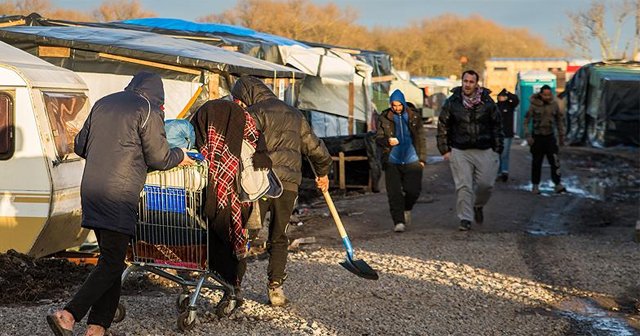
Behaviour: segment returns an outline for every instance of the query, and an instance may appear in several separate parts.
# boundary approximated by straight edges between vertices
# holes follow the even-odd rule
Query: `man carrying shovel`
[[[273,169],[281,181],[285,191],[279,198],[263,200],[259,202],[262,223],[267,211],[271,213],[271,218],[267,248],[269,254],[268,277],[268,297],[272,306],[283,306],[287,301],[282,285],[286,278],[285,268],[287,259],[288,238],[286,232],[289,221],[297,196],[302,177],[301,171],[302,161],[302,155],[308,156],[318,176],[316,180],[318,188],[324,192],[328,190],[329,182],[327,175],[332,165],[332,159],[325,145],[313,132],[300,111],[278,99],[270,89],[263,82],[256,78],[248,76],[242,76],[235,84],[231,92],[235,102],[246,108],[249,113],[254,117],[258,128],[263,132],[267,145],[268,154],[272,161]]]

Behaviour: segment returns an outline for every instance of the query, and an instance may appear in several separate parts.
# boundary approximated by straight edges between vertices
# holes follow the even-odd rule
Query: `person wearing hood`
[[[515,110],[519,103],[519,97],[503,88],[503,90],[497,95],[497,107],[501,114],[504,137],[504,148],[500,157],[500,167],[498,171],[498,178],[504,182],[508,182],[510,149],[515,132],[514,127],[515,126],[514,121]]]
[[[560,163],[558,157],[559,148],[558,144],[563,147],[564,143],[565,128],[564,125],[564,117],[554,96],[551,89],[547,84],[541,87],[540,92],[531,96],[530,100],[531,104],[525,116],[523,124],[524,134],[530,147],[530,151],[532,155],[531,179],[532,183],[532,193],[536,194],[540,194],[539,184],[541,179],[541,173],[542,165],[545,155],[551,167],[551,176],[552,180],[555,185],[554,192],[561,193],[567,190],[561,183]],[[557,130],[558,142],[554,132]]]
[[[329,183],[327,175],[332,165],[333,161],[324,143],[314,134],[305,118],[300,111],[278,99],[271,90],[259,79],[249,76],[241,76],[230,90],[235,102],[247,109],[254,118],[258,129],[264,134],[268,154],[272,162],[273,170],[282,182],[284,191],[280,198],[260,200],[259,205],[262,223],[267,212],[271,213],[267,250],[269,254],[267,295],[272,306],[282,306],[288,302],[283,289],[283,284],[287,277],[285,270],[287,259],[288,239],[286,231],[298,194],[298,188],[302,179],[302,156],[307,156],[312,164],[317,176],[316,180],[318,188],[324,191],[328,191]],[[251,230],[250,239],[257,234],[256,230]]]
[[[139,196],[145,182],[148,170],[167,170],[177,166],[194,163],[187,157],[185,149],[170,148],[165,136],[163,107],[164,93],[161,78],[157,74],[141,72],[135,75],[124,91],[108,95],[96,102],[82,128],[75,138],[74,152],[86,160],[81,186],[82,227],[94,230],[101,251],[98,262],[81,287],[63,309],[49,314],[47,320],[55,336],[72,335],[74,324],[80,321],[89,312],[86,335],[104,335],[112,323],[120,298],[121,276],[125,268],[125,257],[129,241],[135,234]]]
[[[247,243],[245,229],[252,203],[241,201],[239,194],[239,183],[238,178],[242,162],[240,153],[244,141],[255,149],[252,159],[254,169],[271,169],[271,161],[268,156],[264,138],[257,129],[254,120],[247,111],[232,101],[219,99],[206,102],[196,111],[191,120],[196,136],[195,141],[196,147],[203,155],[209,164],[209,172],[204,211],[209,220],[209,255],[213,256],[209,261],[210,268],[218,273],[229,284],[235,287],[235,297],[225,293],[217,307],[229,306],[235,300],[234,310],[243,303],[240,287],[246,266]]]
[[[403,93],[399,90],[395,90],[390,97],[390,107],[382,112],[379,119],[376,137],[376,141],[383,150],[383,165],[385,172],[385,181],[390,212],[394,225],[394,232],[404,232],[406,228],[411,222],[411,212],[421,192],[423,169],[426,163],[426,147],[421,116],[412,109],[408,107]]]
[[[457,216],[460,221],[459,230],[464,231],[470,230],[472,221],[481,225],[484,221],[484,206],[488,203],[494,186],[499,163],[499,156],[503,149],[503,131],[500,113],[490,95],[490,90],[479,86],[479,74],[471,69],[462,73],[462,86],[454,88],[451,95],[445,102],[438,120],[437,137],[437,144],[439,152],[449,161],[455,185],[457,202],[456,206]]]

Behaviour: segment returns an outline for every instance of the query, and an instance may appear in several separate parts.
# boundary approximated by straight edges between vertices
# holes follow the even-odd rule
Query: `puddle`
[[[578,298],[572,298],[556,305],[556,308],[561,316],[567,317],[579,323],[583,333],[589,335],[634,336],[640,334],[640,331],[635,329],[629,325],[623,314],[607,310],[600,307],[594,302],[590,300]]]
[[[636,200],[640,198],[640,180],[630,180],[623,176],[613,176],[605,178],[593,177],[595,178],[581,178],[577,176],[563,177],[562,182],[568,193],[574,196],[602,201],[610,201],[623,202],[631,200]],[[550,179],[541,183],[539,187],[542,196],[550,196],[557,195],[554,191],[554,185]],[[517,186],[517,190],[531,191],[533,184],[529,184]]]

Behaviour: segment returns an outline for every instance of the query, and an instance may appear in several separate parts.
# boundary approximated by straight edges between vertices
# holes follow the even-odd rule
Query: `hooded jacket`
[[[470,109],[465,108],[463,104],[462,87],[457,87],[452,90],[453,94],[445,101],[440,115],[438,119],[437,142],[438,148],[441,154],[446,154],[453,148],[464,150],[469,149],[491,149],[498,153],[502,153],[504,137],[502,127],[501,117],[496,105],[490,96],[491,91],[485,88],[482,90],[481,103]]]
[[[501,119],[502,119],[504,138],[513,138],[515,133],[514,126],[514,116],[516,107],[519,105],[519,100],[518,96],[507,91],[503,89],[498,96],[504,95],[507,99],[504,101],[498,101],[496,104],[501,114]]]
[[[524,129],[525,137],[536,136],[545,136],[554,135],[554,128],[557,128],[557,133],[559,137],[563,138],[565,134],[564,116],[560,109],[556,100],[554,99],[550,102],[545,102],[539,94],[535,94],[530,97],[531,104],[525,116],[523,125]],[[531,121],[533,125],[529,125]]]
[[[164,95],[162,81],[158,75],[144,72],[136,74],[124,91],[105,96],[95,103],[83,127],[75,139],[75,153],[86,160],[81,186],[81,199],[83,214],[82,226],[91,229],[104,229],[134,236],[137,219],[138,202],[148,169],[167,170],[177,166],[183,159],[182,149],[177,148],[169,149],[164,128],[164,119],[161,107],[164,102]]]
[[[398,101],[402,103],[404,107],[403,113],[399,114],[395,113],[390,107],[381,113],[378,123],[376,141],[383,148],[383,163],[390,162],[396,164],[412,163],[418,161],[426,164],[426,147],[422,119],[416,112],[407,106],[404,96],[400,90],[395,90],[390,97],[390,103],[394,101]],[[395,146],[389,146],[389,140],[392,136],[399,139],[399,144]]]
[[[308,156],[311,161],[318,176],[328,175],[333,161],[324,143],[314,134],[305,118],[299,110],[279,100],[263,82],[256,78],[248,76],[243,76],[236,81],[231,93],[234,98],[238,99],[247,105],[247,110],[255,119],[258,127],[263,133],[266,141],[268,154],[272,161],[273,168],[286,190],[297,191],[302,179],[301,169],[302,161],[301,155]]]

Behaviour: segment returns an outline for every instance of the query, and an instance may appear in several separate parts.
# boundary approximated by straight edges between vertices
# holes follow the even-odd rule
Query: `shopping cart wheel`
[[[179,330],[184,331],[188,331],[192,330],[195,326],[196,322],[196,313],[195,309],[190,311],[185,311],[181,313],[180,314],[178,318],[177,323]]]
[[[223,298],[218,304],[216,307],[216,311],[215,312],[218,317],[221,318],[227,317],[231,315],[238,307],[238,300],[236,299],[227,299]]]
[[[183,292],[177,297],[176,304],[179,313],[180,312],[186,312],[190,302],[190,293],[188,292]]]
[[[115,315],[113,319],[113,323],[118,323],[122,321],[125,317],[126,315],[126,311],[125,306],[121,303],[119,303],[117,308],[116,311]]]

